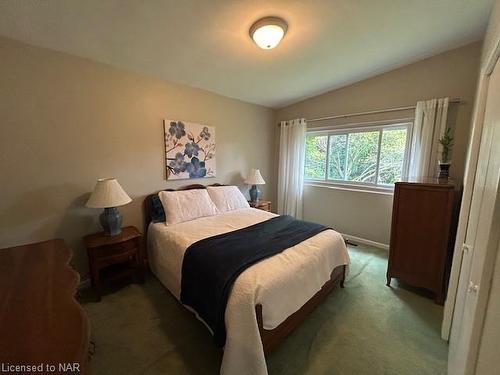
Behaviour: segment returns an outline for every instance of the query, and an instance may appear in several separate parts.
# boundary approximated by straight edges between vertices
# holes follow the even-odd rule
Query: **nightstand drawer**
[[[111,257],[115,258],[116,256],[128,254],[135,251],[138,251],[138,245],[135,240],[130,240],[125,242],[109,245],[99,247],[92,249],[92,257],[101,259]]]

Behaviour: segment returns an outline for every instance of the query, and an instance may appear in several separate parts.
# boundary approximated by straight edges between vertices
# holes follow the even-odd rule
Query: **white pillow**
[[[196,219],[202,217],[215,215],[219,213],[215,205],[210,198],[207,190],[203,189],[192,189],[194,190],[176,191],[171,192],[167,191],[162,191],[159,193],[159,197],[162,203],[166,216],[166,225],[170,225]]]
[[[236,186],[221,186],[215,187],[207,186],[208,194],[209,192],[210,197],[215,204],[217,208],[220,212],[223,212],[250,207],[246,199],[241,192]]]

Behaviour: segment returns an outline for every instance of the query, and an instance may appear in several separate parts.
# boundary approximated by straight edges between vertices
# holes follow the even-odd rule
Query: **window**
[[[409,134],[411,127],[409,123],[378,126],[371,126],[362,128],[309,132],[306,136],[305,169],[305,179],[310,180],[336,184],[344,184],[391,188],[393,184],[406,174],[407,166],[407,155]]]

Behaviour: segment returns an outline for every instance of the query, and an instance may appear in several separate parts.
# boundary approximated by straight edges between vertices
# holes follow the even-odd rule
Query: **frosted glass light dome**
[[[280,18],[276,17],[267,17],[259,20],[254,23],[250,29],[250,36],[259,47],[263,49],[271,49],[276,47],[280,42],[283,38],[287,30],[287,25],[285,21]]]

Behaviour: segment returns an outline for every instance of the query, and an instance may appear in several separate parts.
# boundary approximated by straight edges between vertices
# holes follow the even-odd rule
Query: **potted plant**
[[[440,170],[439,173],[438,178],[449,178],[449,169],[451,164],[450,161],[450,153],[453,146],[453,142],[454,138],[451,135],[451,128],[447,128],[443,136],[438,140],[442,147],[441,159],[439,162],[439,166]]]

